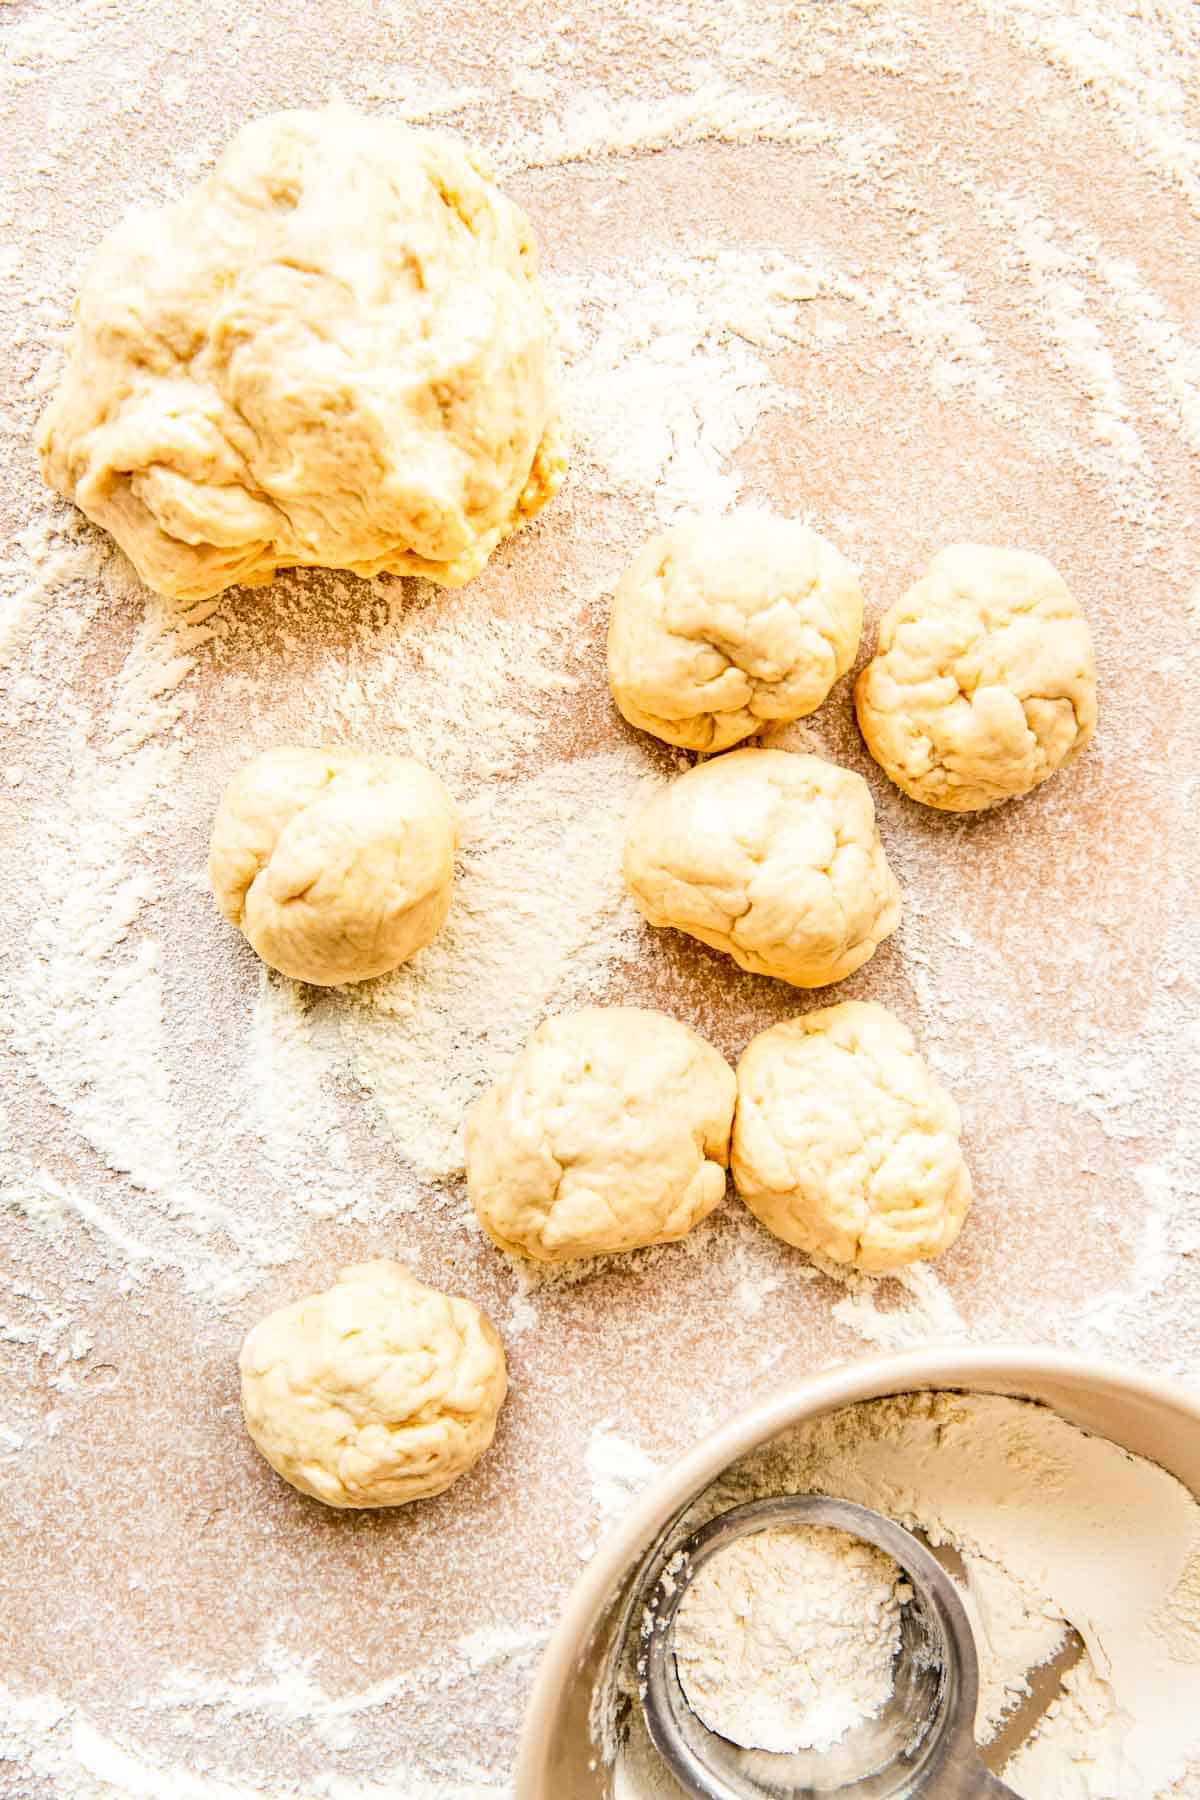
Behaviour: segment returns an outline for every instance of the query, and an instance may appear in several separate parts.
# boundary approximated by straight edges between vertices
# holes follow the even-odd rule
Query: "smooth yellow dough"
[[[862,965],[900,922],[900,893],[880,844],[870,792],[861,777],[813,755],[749,747],[700,763],[661,790],[636,818],[627,837],[623,870],[637,906],[652,925],[677,928],[730,955],[742,968],[809,988],[841,980]]]
[[[608,640],[609,679],[615,703],[627,721],[677,746],[699,751],[725,750],[774,721],[791,721],[814,711],[853,663],[862,629],[863,604],[857,576],[840,552],[803,523],[747,507],[726,517],[690,519],[648,541],[619,582],[613,599]]]
[[[272,1312],[247,1334],[239,1357],[242,1405],[247,1431],[270,1465],[295,1488],[336,1508],[368,1508],[396,1505],[438,1494],[469,1471],[490,1446],[507,1387],[504,1351],[494,1327],[472,1303],[424,1285],[397,1262],[381,1259],[341,1270],[333,1287]]]
[[[76,304],[77,328],[66,374],[39,428],[39,451],[46,480],[113,535],[152,589],[188,601],[270,581],[279,567],[306,565],[418,575],[455,587],[478,573],[497,544],[550,499],[564,475],[543,300],[529,221],[495,186],[482,158],[453,139],[338,106],[271,115],[242,129],[209,177],[177,202],[133,212],[101,243]]]
[[[279,747],[259,755],[233,778],[222,796],[213,827],[208,866],[209,880],[223,916],[240,929],[263,961],[292,978],[323,986],[361,981],[394,969],[431,941],[445,921],[450,906],[458,828],[455,805],[439,777],[412,758],[347,750]]]
[[[1082,610],[1048,560],[1030,552],[968,544],[946,548],[933,559],[926,574],[882,617],[876,654],[857,678],[856,703],[860,727],[871,754],[897,785],[914,800],[948,811],[980,810],[1029,792],[1082,750],[1093,735],[1097,716],[1096,671],[1090,634]]]
[[[679,1239],[711,1212],[724,1195],[735,1092],[734,1072],[719,1053],[683,1024],[654,1011],[628,1007],[594,1007],[549,1019],[537,1029],[506,1075],[470,1108],[466,1128],[468,1191],[482,1226],[500,1247],[549,1264]]]
[[[941,1253],[957,1238],[973,1194],[959,1142],[960,1123],[957,1105],[932,1076],[908,1029],[881,1004],[850,1001],[790,1019],[757,1035],[745,1049],[737,1068],[738,1098],[732,1147],[734,1183],[746,1204],[773,1233],[800,1249],[880,1274]]]

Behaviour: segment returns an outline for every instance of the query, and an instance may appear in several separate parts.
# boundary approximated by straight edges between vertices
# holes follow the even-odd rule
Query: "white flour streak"
[[[1133,1168],[1133,1179],[1147,1202],[1144,1215],[1134,1223],[1123,1226],[1120,1233],[1130,1245],[1131,1257],[1120,1288],[1097,1296],[1085,1304],[1077,1313],[1078,1326],[1085,1332],[1106,1340],[1119,1339],[1132,1318],[1143,1318],[1152,1309],[1174,1265],[1168,1225],[1179,1204],[1170,1171],[1158,1165],[1146,1165]]]
[[[737,500],[741,483],[728,462],[767,408],[788,404],[788,394],[773,381],[757,347],[783,340],[792,308],[759,260],[726,252],[707,257],[677,258],[658,270],[638,272],[631,296],[631,271],[596,277],[554,295],[577,317],[576,331],[566,342],[574,430],[620,490],[638,501],[650,496],[663,521],[682,510],[724,511]],[[643,421],[637,430],[630,430],[630,419]]]
[[[591,1483],[592,1499],[602,1527],[607,1527],[621,1517],[636,1494],[651,1481],[659,1467],[647,1453],[615,1430],[616,1420],[606,1418],[594,1427],[585,1454],[585,1466]]]
[[[1036,1087],[1044,1103],[1055,1103],[1092,1116],[1108,1136],[1120,1140],[1140,1136],[1140,1126],[1134,1117],[1139,1098],[1153,1078],[1149,1051],[1139,1048],[1122,1056],[1109,1052],[1096,1052],[1091,1058],[1069,1057],[1050,1047],[1032,1044],[1022,1047],[1014,1057],[1014,1066],[1037,1075]]]
[[[18,534],[0,559],[0,580],[7,596],[0,614],[0,669],[15,667],[26,650],[48,603],[61,604],[62,590],[95,573],[96,561],[92,545],[78,546],[58,543],[52,536],[48,519],[43,519]]]
[[[805,116],[779,96],[749,93],[714,80],[693,93],[665,98],[619,102],[604,94],[574,98],[566,119],[550,120],[535,133],[524,134],[498,154],[501,167],[523,171],[633,155],[644,155],[660,149],[707,142],[773,145],[832,150],[837,156],[841,170],[852,179],[886,163],[894,136],[886,127],[864,124],[849,129],[817,116]]]
[[[454,792],[511,771],[521,756],[535,747],[547,729],[547,707],[556,697],[569,696],[579,683],[563,666],[573,651],[569,613],[564,609],[530,618],[493,618],[467,610],[450,598],[399,616],[392,628],[369,638],[352,674],[334,668],[324,686],[325,713],[343,723],[347,733],[378,733],[383,720],[389,745],[424,760],[438,771]]]
[[[157,945],[137,927],[146,904],[161,895],[161,878],[139,853],[155,812],[168,807],[182,756],[179,746],[158,741],[165,718],[143,724],[136,752],[125,758],[92,742],[105,727],[84,714],[72,735],[72,773],[65,793],[34,819],[40,852],[31,873],[41,893],[30,938],[37,953],[30,964],[14,1041],[111,1168],[126,1172],[140,1188],[168,1190],[178,1178],[178,1146],[168,1078]],[[165,692],[172,673],[185,668],[171,637],[147,628],[118,680],[112,714],[124,729],[138,695]]]
[[[1087,272],[1080,258],[1062,243],[1057,226],[1018,198],[996,195],[991,207],[1010,227],[1015,253],[1032,290],[1037,314],[1051,348],[1052,359],[1071,376],[1087,399],[1091,412],[1091,436],[1098,447],[1086,459],[1111,482],[1117,497],[1140,519],[1152,521],[1157,507],[1153,474],[1110,350],[1089,300]]]
[[[576,759],[545,769],[536,777],[495,786],[465,810],[463,858],[448,925],[434,943],[397,974],[332,996],[323,1006],[339,1023],[358,1076],[370,1089],[390,1122],[402,1157],[425,1179],[450,1176],[462,1168],[461,1124],[466,1106],[504,1067],[547,1011],[582,1002],[592,984],[633,947],[639,926],[619,874],[621,844],[647,769],[633,752],[615,751]]]
[[[1126,320],[1130,323],[1136,338],[1154,366],[1157,394],[1163,405],[1164,416],[1179,428],[1191,448],[1200,452],[1200,346],[1186,338],[1161,299],[1149,289],[1136,265],[1128,260],[1097,255],[1097,267]]]
[[[945,1283],[929,1264],[918,1263],[887,1277],[875,1278],[823,1264],[824,1272],[845,1282],[847,1297],[833,1305],[833,1316],[863,1339],[882,1350],[898,1351],[935,1343],[962,1342],[969,1332]],[[899,1288],[910,1303],[887,1311],[880,1308],[879,1299]]]
[[[1102,4],[1099,0],[1080,0],[1066,8],[1057,0],[982,0],[983,14],[1066,73],[1077,88],[1107,105],[1124,139],[1153,166],[1174,181],[1193,206],[1200,210],[1200,137],[1189,123],[1189,111],[1194,116],[1197,38],[1194,0],[1158,0],[1150,7]]]
[[[329,1062],[318,1049],[310,1023],[306,989],[264,968],[250,1022],[246,1061],[241,1075],[247,1097],[244,1117],[259,1132],[267,1164],[293,1202],[318,1215],[369,1218],[373,1212],[370,1195],[350,1171],[340,1112],[328,1088]],[[406,1204],[393,1198],[393,1211]]]
[[[980,402],[994,411],[1004,403],[1005,379],[997,364],[995,352],[981,328],[971,304],[966,278],[946,254],[939,232],[929,228],[918,235],[916,263],[902,262],[896,268],[895,314],[929,369],[935,391],[948,399],[965,384],[972,386]]]
[[[823,262],[791,263],[777,255],[722,251],[673,259],[662,265],[555,285],[555,301],[573,322],[564,333],[575,432],[617,486],[633,499],[652,495],[660,519],[668,520],[681,510],[725,511],[740,498],[742,483],[729,460],[767,411],[803,407],[806,398],[776,382],[764,357],[792,345],[813,342],[801,308],[821,296],[848,302],[876,323],[909,339],[938,392],[947,397],[967,386],[981,406],[1010,418],[1003,372],[975,314],[965,280],[931,228],[918,234],[915,256],[899,259],[889,277],[873,286]]]
[[[118,1252],[122,1260],[136,1269],[141,1264],[161,1266],[165,1259],[131,1234],[114,1218],[85,1194],[61,1184],[48,1174],[43,1173],[29,1179],[23,1190],[17,1185],[12,1190],[19,1204],[24,1201],[30,1216],[61,1223],[69,1213],[76,1213],[95,1234]]]

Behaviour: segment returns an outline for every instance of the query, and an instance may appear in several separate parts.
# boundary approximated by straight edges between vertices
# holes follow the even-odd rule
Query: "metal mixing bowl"
[[[1200,1496],[1200,1398],[1169,1379],[1050,1350],[1011,1347],[983,1350],[940,1348],[868,1359],[819,1373],[732,1417],[668,1468],[635,1501],[580,1577],[542,1659],[524,1721],[516,1779],[516,1800],[609,1800],[613,1772],[603,1764],[592,1730],[593,1704],[631,1605],[631,1587],[647,1555],[683,1511],[733,1462],[796,1426],[851,1404],[917,1390],[955,1390],[1016,1396],[1045,1404],[1066,1420],[1160,1465]]]

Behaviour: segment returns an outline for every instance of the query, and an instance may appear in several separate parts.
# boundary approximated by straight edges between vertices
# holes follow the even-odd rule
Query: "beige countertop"
[[[1200,1377],[1196,786],[1200,765],[1200,21],[1188,1],[1036,0],[538,6],[391,4],[386,0],[20,0],[0,6],[0,465],[5,543],[0,555],[0,1182],[0,1795],[455,1800],[504,1793],[535,1656],[590,1548],[646,1474],[742,1402],[830,1361],[935,1338],[1054,1343]],[[642,782],[674,761],[611,712],[602,672],[606,595],[637,542],[686,506],[723,508],[742,497],[804,514],[860,565],[873,622],[940,546],[965,539],[1021,544],[1052,557],[1089,612],[1101,671],[1101,728],[1087,756],[1027,800],[982,817],[942,817],[903,800],[864,753],[844,681],[800,736],[867,775],[907,904],[903,927],[836,996],[881,998],[908,1019],[962,1109],[977,1201],[958,1245],[902,1282],[832,1281],[756,1227],[733,1198],[691,1241],[528,1290],[472,1226],[456,1164],[460,1112],[545,1013],[586,996],[662,1004],[734,1056],[759,1026],[817,1002],[636,920],[617,877],[623,822]],[[149,596],[96,532],[41,488],[30,446],[89,249],[129,203],[191,182],[248,116],[335,97],[457,131],[486,147],[534,222],[561,335],[575,458],[562,496],[465,591],[304,573],[182,613]],[[396,1512],[337,1516],[279,1483],[240,1430],[234,1356],[253,1320],[367,1254],[391,1254],[487,1307],[505,1338],[514,1385],[492,1454],[448,1496]],[[468,819],[455,913],[445,937],[400,975],[341,996],[270,979],[219,918],[202,881],[207,830],[222,781],[254,748],[321,739],[414,749],[444,773]]]

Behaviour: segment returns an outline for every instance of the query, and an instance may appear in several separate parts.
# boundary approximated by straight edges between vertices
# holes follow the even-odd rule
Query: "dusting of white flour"
[[[784,1754],[802,1749],[829,1750],[855,1726],[879,1714],[893,1692],[893,1665],[900,1642],[900,1611],[908,1592],[897,1564],[884,1553],[841,1530],[797,1525],[772,1527],[743,1536],[706,1560],[690,1579],[676,1615],[673,1646],[679,1678],[692,1710],[716,1733],[740,1745]]]
[[[0,1341],[11,1373],[0,1396],[0,1558],[9,1642],[34,1649],[0,1668],[0,1776],[23,1799],[507,1800],[537,1644],[600,1535],[679,1449],[751,1396],[855,1350],[998,1337],[1100,1347],[1188,1376],[1200,1370],[1193,1259],[1200,1244],[1200,1129],[1177,1098],[1200,1083],[1195,933],[1200,379],[1194,272],[1200,252],[1200,51],[1193,0],[980,0],[801,6],[698,0],[535,8],[293,0],[19,0],[0,6],[0,1121]],[[606,596],[639,541],[678,513],[749,499],[807,517],[862,567],[871,623],[941,544],[969,535],[1028,544],[1058,561],[1089,611],[1101,660],[1102,728],[1086,759],[1021,807],[972,821],[917,816],[864,757],[843,682],[803,739],[867,775],[906,902],[901,932],[846,989],[896,1006],[961,1104],[978,1199],[966,1233],[944,1262],[880,1281],[811,1266],[729,1202],[690,1240],[527,1289],[475,1230],[461,1181],[461,1113],[545,1013],[592,999],[663,1006],[735,1057],[751,1034],[811,1001],[641,925],[618,877],[625,818],[676,761],[613,717],[603,677]],[[184,610],[153,600],[101,536],[41,487],[31,446],[35,421],[59,374],[82,265],[131,200],[165,198],[201,176],[247,117],[334,98],[459,132],[486,150],[533,221],[562,344],[573,469],[559,499],[461,594],[313,570]],[[258,1314],[379,1253],[481,1303],[505,1333],[514,1391],[492,1456],[446,1500],[384,1518],[324,1520],[279,1491],[240,1437],[232,1372],[239,1336]],[[407,971],[352,991],[319,994],[265,972],[217,916],[203,876],[214,799],[236,766],[270,743],[324,741],[415,753],[440,771],[461,806],[465,832],[449,926]],[[987,1553],[971,1569],[994,1649],[993,1708],[1060,1636],[1063,1602]],[[1110,1671],[1096,1650],[1037,1746],[1033,1791],[1091,1795],[1072,1748],[1085,1711],[1111,1777]]]

